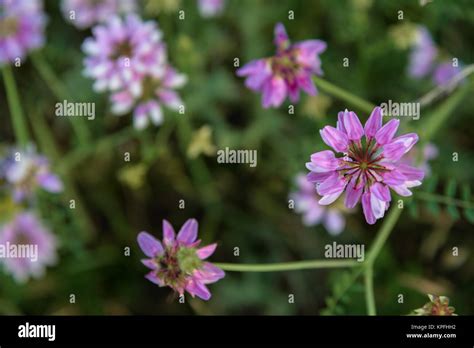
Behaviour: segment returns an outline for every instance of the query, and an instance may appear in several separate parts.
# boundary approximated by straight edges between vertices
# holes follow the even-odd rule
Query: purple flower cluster
[[[103,0],[99,1],[95,0],[63,0],[61,4],[61,9],[65,18],[79,29],[83,29],[91,27],[96,24],[104,22],[112,16],[119,14],[124,14],[134,12],[136,9],[136,0]]]
[[[316,190],[321,197],[319,204],[328,205],[334,202],[345,191],[345,206],[352,209],[361,199],[364,214],[367,222],[373,224],[382,217],[389,206],[391,199],[390,188],[403,197],[412,195],[410,188],[419,186],[424,176],[424,171],[402,162],[403,156],[409,152],[419,139],[415,132],[395,137],[399,124],[399,120],[393,119],[382,126],[382,111],[380,107],[376,107],[371,114],[364,127],[354,112],[347,110],[338,114],[337,128],[326,126],[320,132],[323,141],[337,153],[341,153],[343,157],[336,157],[333,151],[325,150],[313,154],[306,166],[311,172],[307,176],[308,180],[316,184]]]
[[[201,15],[202,16],[207,18],[209,17],[213,17],[219,15],[224,9],[225,4],[225,0],[198,0],[198,8]]]
[[[446,84],[457,74],[461,71],[460,66],[456,66],[449,60],[445,60],[439,63],[436,63],[439,53],[439,52],[427,28],[421,25],[416,28],[415,39],[410,55],[409,60],[408,74],[415,79],[419,79],[424,77],[431,73],[433,81],[436,85],[441,86]]]
[[[206,285],[217,281],[225,276],[225,272],[211,263],[204,260],[213,254],[216,248],[217,244],[212,244],[199,248],[200,240],[196,240],[198,232],[198,222],[194,219],[188,219],[176,236],[172,225],[167,221],[163,219],[163,241],[162,243],[146,232],[140,232],[137,239],[140,247],[148,259],[142,260],[142,263],[151,270],[146,276],[147,279],[161,287],[168,286],[175,290],[181,295],[186,291],[193,296],[197,296],[204,300],[210,300],[211,294]]]
[[[178,110],[182,102],[175,89],[183,86],[186,82],[186,77],[178,72],[168,64],[166,46],[162,39],[162,33],[153,21],[143,21],[135,15],[130,14],[124,19],[116,16],[112,17],[103,25],[96,26],[92,29],[93,37],[86,39],[83,45],[83,49],[86,54],[85,63],[85,75],[95,80],[94,87],[95,91],[107,91],[111,92],[112,113],[119,115],[126,114],[133,109],[134,125],[137,129],[144,129],[150,122],[159,126],[163,121],[162,105],[174,110]]]
[[[7,272],[11,273],[17,282],[23,282],[27,281],[29,277],[39,278],[43,275],[46,267],[52,265],[56,262],[57,254],[56,255],[57,242],[56,238],[49,230],[45,228],[34,214],[26,212],[16,215],[12,221],[4,225],[0,229],[0,245],[2,245],[8,250],[11,255],[0,260]],[[20,253],[19,250],[23,250],[24,254]]]
[[[13,62],[18,58],[23,59],[28,52],[41,47],[44,43],[44,30],[46,22],[46,17],[43,11],[41,0],[0,0],[0,65]]]
[[[53,193],[57,193],[63,191],[63,185],[59,177],[51,172],[48,159],[44,156],[37,154],[31,147],[25,151],[13,151],[10,156],[3,161],[0,173],[0,178],[3,178],[12,192],[14,200],[20,202],[32,199],[38,187]]]
[[[322,75],[321,62],[318,55],[326,50],[326,42],[319,40],[308,40],[292,44],[282,23],[278,23],[275,28],[275,37],[274,42],[277,48],[277,52],[274,56],[251,61],[236,72],[238,76],[246,77],[245,83],[248,88],[262,93],[262,104],[264,108],[275,107],[279,107],[288,96],[291,102],[297,102],[299,99],[300,89],[312,96],[316,95],[317,91],[312,78],[313,75]]]
[[[291,193],[290,197],[294,202],[295,212],[303,214],[303,223],[307,226],[313,226],[321,223],[331,235],[338,235],[343,231],[345,224],[344,212],[346,209],[341,204],[334,204],[330,206],[320,204],[319,201],[321,198],[315,190],[314,184],[310,182],[304,174],[300,174],[296,177],[297,191]]]

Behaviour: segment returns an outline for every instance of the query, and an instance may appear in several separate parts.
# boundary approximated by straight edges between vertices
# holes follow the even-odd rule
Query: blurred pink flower
[[[307,176],[308,180],[317,184],[316,189],[321,198],[319,204],[328,205],[333,202],[345,191],[345,204],[347,208],[353,208],[361,200],[366,221],[370,224],[374,224],[376,220],[382,218],[391,200],[390,188],[402,196],[409,196],[413,193],[408,189],[420,185],[424,176],[424,172],[401,161],[402,157],[409,152],[418,140],[417,134],[411,133],[393,138],[399,126],[399,120],[393,119],[382,126],[382,112],[380,107],[376,107],[363,127],[355,112],[347,110],[338,114],[337,128],[326,126],[320,131],[323,141],[337,152],[342,153],[343,157],[336,158],[333,151],[326,150],[311,154],[311,162],[306,163],[306,167],[311,171]]]
[[[319,40],[307,40],[291,44],[283,24],[279,23],[275,27],[275,37],[274,42],[277,48],[277,53],[273,56],[252,61],[236,71],[238,76],[246,77],[245,83],[248,88],[262,93],[262,104],[264,108],[275,107],[279,107],[288,96],[291,102],[297,102],[299,98],[300,89],[313,96],[316,95],[317,91],[312,78],[313,75],[322,75],[321,64],[319,56],[326,48],[326,42]]]
[[[136,129],[142,129],[149,125],[150,121],[155,125],[160,125],[163,121],[163,114],[162,105],[176,111],[184,104],[174,89],[182,87],[185,84],[187,79],[185,75],[179,73],[169,65],[166,65],[165,69],[162,75],[158,76],[147,75],[142,78],[135,93],[129,88],[125,88],[112,94],[110,99],[112,104],[112,112],[117,115],[123,115],[133,110],[134,125]]]
[[[124,87],[139,95],[141,82],[144,75],[160,76],[164,75],[166,64],[166,49],[162,40],[162,33],[157,27],[156,23],[152,21],[145,22],[133,14],[129,14],[125,19],[115,16],[111,17],[105,24],[96,26],[92,29],[93,37],[87,38],[82,45],[83,50],[86,54],[84,74],[95,80],[94,89],[99,92],[108,90],[115,91]]]
[[[321,198],[316,192],[314,184],[310,182],[304,174],[300,174],[296,176],[297,191],[290,193],[290,199],[294,200],[295,208],[295,212],[303,214],[303,223],[307,226],[312,226],[322,224],[331,235],[337,235],[341,233],[345,227],[344,208],[338,205],[334,205],[330,206],[322,205],[318,202]]]
[[[200,240],[196,240],[198,232],[198,222],[194,219],[188,219],[176,236],[173,228],[168,221],[163,220],[163,244],[147,232],[140,232],[137,239],[140,247],[145,255],[150,258],[142,260],[142,263],[151,270],[146,276],[147,279],[161,287],[168,286],[175,290],[181,295],[186,291],[193,296],[197,296],[204,300],[210,300],[211,294],[206,285],[207,284],[216,282],[225,276],[224,271],[209,262],[203,261],[213,254],[216,248],[217,244],[213,244],[203,247],[199,247]]]
[[[225,1],[226,0],[198,0],[198,6],[200,14],[204,17],[213,17],[220,14],[224,9]]]
[[[44,30],[46,22],[46,16],[42,8],[42,0],[0,0],[0,65],[13,62],[18,58],[24,58],[29,51],[42,47],[45,39],[44,34]]]
[[[409,59],[409,65],[408,72],[411,77],[416,78],[421,78],[427,75],[431,71],[438,52],[435,44],[432,39],[431,35],[426,27],[419,25],[416,30],[415,36],[416,34],[415,40]]]
[[[96,24],[104,22],[112,16],[119,14],[126,14],[135,11],[137,6],[136,0],[99,0],[101,1],[93,0],[62,0],[61,9],[66,20],[67,20],[75,26],[80,29],[88,28]]]
[[[7,272],[12,274],[17,282],[25,282],[30,277],[38,278],[43,275],[46,267],[55,264],[57,256],[56,254],[57,242],[55,236],[41,224],[34,214],[26,212],[18,214],[11,222],[4,225],[0,230],[0,245],[4,246],[6,250],[12,250],[13,247],[17,250],[29,250],[24,256],[17,252],[15,257],[12,251],[9,252],[10,256],[5,258],[0,258],[0,264],[2,262]]]
[[[63,184],[59,177],[51,172],[48,159],[44,156],[37,154],[32,147],[24,151],[13,150],[10,156],[4,160],[0,169],[0,177],[4,178],[8,186],[12,188],[14,200],[18,202],[28,199],[31,199],[37,189],[40,188],[52,193],[60,193],[63,189]]]
[[[443,86],[449,83],[455,76],[461,72],[462,68],[458,66],[453,66],[453,65],[452,61],[447,61],[440,63],[435,69],[433,73],[433,81],[436,85],[441,86]]]

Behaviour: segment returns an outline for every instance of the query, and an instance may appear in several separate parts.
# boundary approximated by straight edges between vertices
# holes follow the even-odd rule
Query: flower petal
[[[339,130],[331,126],[325,126],[320,132],[321,136],[323,140],[326,144],[334,149],[338,152],[346,152],[348,147],[348,138],[346,134]]]
[[[415,145],[418,140],[418,135],[414,133],[409,133],[398,137],[394,139],[389,143],[384,146],[383,152],[384,158],[388,160],[393,162],[397,161],[405,154]]]
[[[338,211],[334,209],[328,209],[328,210],[324,218],[324,225],[328,232],[332,235],[339,235],[343,230],[345,226],[345,220],[342,214]]]
[[[364,215],[366,220],[368,224],[373,224],[377,221],[376,220],[375,216],[374,216],[371,204],[371,196],[370,192],[364,192],[362,195],[362,204]]]
[[[140,247],[146,256],[151,257],[155,257],[158,255],[162,255],[164,251],[164,250],[160,242],[147,232],[140,232],[137,238],[138,243]]]
[[[187,244],[193,243],[196,240],[198,231],[198,224],[197,220],[193,219],[188,219],[182,227],[179,232],[177,236],[177,239],[180,243]]]
[[[214,243],[201,248],[196,251],[197,256],[202,260],[207,258],[213,254],[217,246],[217,243]]]
[[[396,119],[392,119],[376,132],[375,137],[376,140],[380,145],[384,145],[390,142],[395,134],[398,128],[400,120]]]
[[[166,246],[171,246],[175,240],[175,234],[174,230],[172,226],[168,221],[164,219],[162,223],[163,235],[163,241]]]
[[[366,137],[370,138],[374,137],[378,130],[381,128],[382,124],[382,111],[380,107],[375,107],[370,116],[366,122],[365,125],[364,129]]]
[[[344,127],[349,140],[360,140],[361,138],[364,134],[364,130],[361,123],[359,119],[355,113],[346,109],[343,114],[343,125]]]

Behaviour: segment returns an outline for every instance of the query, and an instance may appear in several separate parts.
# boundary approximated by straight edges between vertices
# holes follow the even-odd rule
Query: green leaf
[[[418,208],[418,204],[417,204],[416,200],[411,200],[409,204],[406,206],[408,206],[408,210],[411,217],[415,219],[418,218],[419,212]]]
[[[439,179],[437,175],[435,174],[433,174],[424,184],[426,192],[432,193],[435,191],[438,184]]]
[[[447,205],[447,210],[450,215],[451,216],[453,220],[457,220],[461,217],[460,216],[458,209],[453,205],[449,205],[448,207]]]
[[[426,207],[430,213],[436,216],[438,216],[441,210],[439,205],[436,202],[430,201],[426,203]]]
[[[471,190],[469,185],[468,184],[464,184],[462,188],[462,196],[463,200],[467,202],[471,201]],[[465,208],[463,212],[464,217],[471,223],[474,224],[474,209],[469,208]]]
[[[451,198],[455,196],[456,192],[456,186],[457,186],[456,182],[454,178],[451,178],[448,182],[446,188],[445,187],[445,192],[446,196],[451,197]]]

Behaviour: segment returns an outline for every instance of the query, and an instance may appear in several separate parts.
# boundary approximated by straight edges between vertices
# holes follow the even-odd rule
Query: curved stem
[[[3,78],[6,91],[9,108],[10,110],[13,127],[15,134],[16,140],[20,146],[24,148],[28,144],[29,138],[29,134],[26,122],[23,111],[21,105],[15,80],[10,65],[5,65],[2,69]]]
[[[350,267],[361,265],[361,263],[354,260],[308,260],[306,261],[300,261],[281,263],[259,264],[244,264],[222,263],[212,263],[215,265],[226,271],[247,272],[264,272],[287,271],[292,270],[315,269],[333,268]]]
[[[374,293],[373,276],[373,264],[368,264],[367,269],[366,267],[364,275],[365,285],[365,293],[367,309],[367,314],[371,316],[377,315],[376,314],[376,310]]]
[[[315,84],[323,91],[332,96],[345,101],[355,107],[369,114],[371,113],[375,106],[371,103],[343,89],[321,78],[317,77],[313,77]]]
[[[391,210],[388,216],[381,227],[367,255],[365,264],[369,267],[372,265],[377,257],[399,218],[403,209],[394,206]]]

